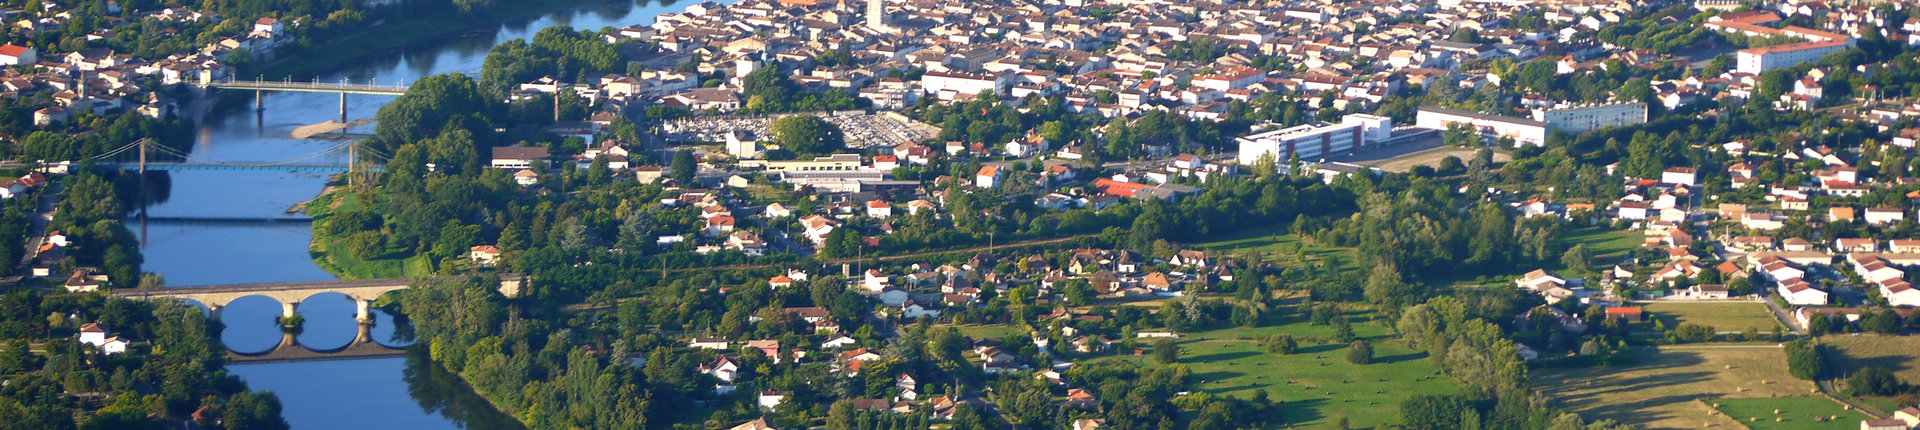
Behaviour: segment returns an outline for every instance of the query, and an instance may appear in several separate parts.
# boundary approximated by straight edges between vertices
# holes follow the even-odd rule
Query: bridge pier
[[[356,304],[356,315],[357,321],[361,322],[363,329],[366,324],[371,324],[374,320],[370,314],[370,308],[373,300],[353,299]]]
[[[347,99],[347,93],[342,91],[339,95],[339,108],[340,122],[345,125],[348,122]],[[345,134],[345,128],[342,128],[342,134]]]
[[[283,311],[282,318],[291,318],[296,316],[296,307],[299,303],[296,301],[282,301]]]
[[[256,89],[255,101],[255,105],[256,111],[264,111],[264,103],[263,90]]]
[[[351,343],[350,345],[358,345],[370,342],[372,341],[370,330],[373,325],[371,321],[367,321],[363,320],[358,326],[358,328],[355,339]]]
[[[225,306],[224,304],[208,304],[209,312],[209,321],[216,321],[220,320]]]
[[[291,351],[291,348],[297,347],[299,346],[296,335],[291,332],[283,332],[282,339],[273,351]]]

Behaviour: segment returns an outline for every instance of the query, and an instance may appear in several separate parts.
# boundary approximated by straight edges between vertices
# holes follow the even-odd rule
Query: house
[[[891,216],[892,208],[887,202],[878,200],[873,200],[866,203],[866,210],[867,216],[874,218],[887,218]]]
[[[1920,253],[1920,240],[1908,239],[1896,239],[1888,241],[1888,251],[1896,253]]]
[[[500,256],[500,251],[496,246],[490,245],[471,246],[469,255],[471,263],[475,266],[488,267],[496,265],[497,261]]]
[[[1605,311],[1605,318],[1610,319],[1620,319],[1631,322],[1639,322],[1644,320],[1644,312],[1642,308],[1638,307],[1608,307]]]
[[[505,169],[531,169],[535,161],[543,161],[551,157],[547,148],[535,146],[513,146],[511,147],[497,147],[492,149],[491,167]]]
[[[1098,418],[1092,418],[1090,419],[1078,419],[1073,423],[1072,430],[1094,430],[1103,426],[1106,420]]]
[[[1690,186],[1696,185],[1696,169],[1689,167],[1675,167],[1662,170],[1661,179],[1661,183],[1676,184]]]
[[[1889,418],[1885,419],[1877,419],[1861,420],[1860,427],[1861,430],[1910,430],[1911,426],[1898,419]]]
[[[1180,267],[1205,268],[1209,266],[1209,258],[1204,251],[1196,250],[1181,250],[1168,260],[1169,264]]]
[[[1685,295],[1689,297],[1701,299],[1725,299],[1729,297],[1728,291],[1724,285],[1695,285],[1689,287]]]
[[[1563,286],[1567,284],[1567,280],[1543,269],[1537,269],[1527,273],[1520,278],[1515,280],[1517,286],[1523,289],[1532,290],[1539,290],[1546,288]]]
[[[107,332],[106,328],[96,323],[86,323],[81,326],[78,341],[83,344],[98,346],[103,346],[107,338],[106,334]]]
[[[837,336],[822,343],[820,348],[827,349],[838,349],[857,344],[857,341],[847,336],[841,335],[842,336]]]
[[[1905,423],[1910,427],[1920,427],[1920,408],[1912,407],[1908,407],[1897,411],[1892,414],[1892,418],[1898,419]]]
[[[1877,245],[1876,241],[1872,239],[1862,238],[1840,238],[1835,240],[1834,248],[1836,252],[1872,252],[1876,251]]]
[[[720,356],[710,363],[703,365],[698,369],[700,373],[712,376],[724,382],[729,383],[733,382],[737,379],[740,366],[730,358],[725,356]]]
[[[539,174],[531,169],[523,169],[514,173],[512,176],[516,184],[523,186],[529,186],[536,185],[538,182]]]
[[[1816,305],[1824,305],[1828,303],[1828,293],[1814,288],[1802,279],[1794,278],[1779,282],[1777,289],[1782,298],[1790,304],[1803,306]]]
[[[116,336],[105,339],[101,345],[99,345],[104,355],[112,355],[126,352],[127,348],[131,342]]]
[[[1863,316],[1862,310],[1858,308],[1816,307],[1800,307],[1793,310],[1793,319],[1803,328],[1808,327],[1814,315],[1825,315],[1829,321],[1834,323],[1851,324],[1860,321]]]
[[[38,63],[37,49],[31,47],[27,47],[10,44],[0,45],[0,66],[32,65]]]
[[[989,165],[983,167],[976,173],[975,186],[983,188],[995,188],[1002,179],[1003,174],[997,166]]]
[[[706,236],[711,237],[720,237],[726,235],[734,230],[736,220],[730,216],[715,216],[706,220],[707,225],[704,231]]]
[[[264,32],[274,34],[278,34],[284,31],[284,24],[280,21],[274,18],[268,17],[264,17],[257,20],[252,27],[252,31],[257,32]]]
[[[785,392],[770,390],[761,390],[758,395],[757,403],[759,407],[765,410],[773,410],[785,400],[789,393]]]
[[[764,417],[763,417],[733,427],[728,430],[779,430],[775,427],[769,425]]]
[[[1067,396],[1063,406],[1074,408],[1087,409],[1098,408],[1099,402],[1092,392],[1081,388],[1073,388],[1068,390]]]
[[[1621,219],[1634,220],[1641,220],[1647,218],[1648,210],[1648,205],[1641,202],[1622,202],[1618,204],[1617,217]]]
[[[1904,219],[1904,211],[1900,209],[1888,208],[1869,208],[1864,211],[1864,220],[1868,223],[1874,225],[1881,225],[1897,223]]]
[[[69,277],[63,287],[69,292],[92,292],[99,289],[102,282],[85,270],[75,270]]]
[[[729,348],[729,341],[723,338],[695,338],[690,340],[689,347],[699,349],[725,350]]]

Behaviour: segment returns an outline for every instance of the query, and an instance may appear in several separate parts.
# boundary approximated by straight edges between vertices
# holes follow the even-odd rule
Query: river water
[[[460,382],[421,357],[233,365],[228,368],[255,389],[275,391],[285,404],[284,417],[297,429],[368,428],[433,429],[518,427],[503,415],[484,407]],[[311,237],[310,225],[293,223],[182,223],[152,222],[141,228],[146,271],[159,273],[173,286],[330,280],[336,278],[315,264],[307,250]],[[658,14],[678,12],[693,2],[666,0],[636,0],[568,7],[363,59],[320,74],[321,81],[401,83],[440,73],[478,73],[489,48],[514,38],[529,38],[538,30],[557,24],[589,29],[651,23]],[[345,155],[313,155],[338,143],[333,141],[292,139],[294,127],[338,118],[338,95],[311,93],[265,93],[263,113],[238,108],[211,114],[200,124],[192,154],[194,161],[272,161],[302,158],[304,163],[345,163]],[[173,171],[167,200],[149,207],[151,217],[263,217],[284,216],[288,208],[319,193],[325,180],[324,174],[286,171]],[[222,310],[223,340],[234,351],[254,353],[272,350],[282,337],[274,321],[281,307],[270,298],[248,296]],[[324,349],[346,345],[355,337],[354,304],[340,294],[320,294],[301,301],[296,310],[307,321],[297,340],[301,345]],[[350,118],[369,118],[393,96],[352,95],[347,103]],[[384,345],[399,346],[412,342],[396,334],[394,317],[380,312],[372,336]],[[354,131],[370,133],[370,125]]]

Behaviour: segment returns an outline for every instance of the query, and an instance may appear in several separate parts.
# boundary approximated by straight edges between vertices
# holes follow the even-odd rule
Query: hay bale
[[[1783,422],[1784,420],[1783,418],[1777,417],[1775,419],[1776,422]]]
[[[1773,410],[1773,414],[1777,415],[1781,413],[1781,410],[1777,408]]]

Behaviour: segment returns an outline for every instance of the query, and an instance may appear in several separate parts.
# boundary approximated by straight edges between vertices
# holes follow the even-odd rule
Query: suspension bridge
[[[141,139],[81,161],[92,161],[95,168],[134,171],[143,174],[148,171],[228,170],[295,171],[318,172],[378,172],[382,170],[382,162],[391,156],[360,144],[360,140],[347,140],[314,151],[277,160],[260,161],[194,160],[184,151],[158,144],[150,139]]]

